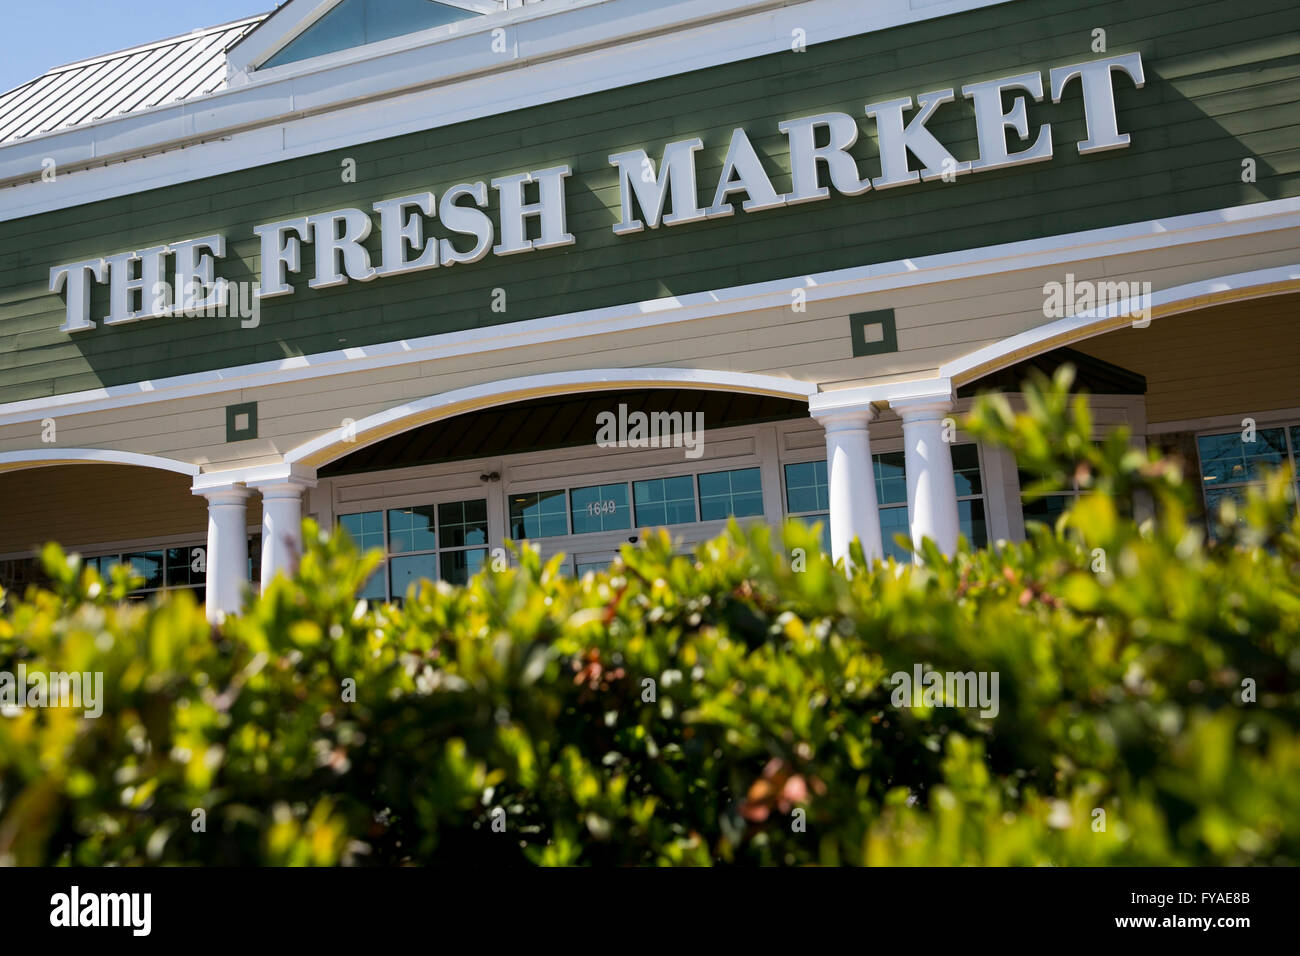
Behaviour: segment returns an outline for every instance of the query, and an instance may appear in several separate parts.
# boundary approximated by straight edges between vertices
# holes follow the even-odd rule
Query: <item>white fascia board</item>
[[[35,467],[82,463],[119,464],[163,470],[195,477],[201,472],[198,465],[157,456],[109,449],[59,448],[44,447],[39,449],[0,452],[0,472]]]
[[[256,73],[248,83],[190,100],[35,136],[0,147],[0,182],[38,176],[51,158],[61,173],[54,182],[25,182],[0,190],[0,221],[17,218],[466,121],[790,49],[792,30],[804,29],[810,45],[1001,3],[1011,0],[948,0],[918,8],[906,0],[765,0],[756,7],[754,0],[675,0],[648,9],[642,0],[550,0],[501,14],[466,21],[418,34]],[[507,29],[508,53],[491,52],[491,30]]]
[[[65,415],[96,412],[143,404],[535,345],[770,308],[789,308],[791,288],[805,288],[807,299],[819,302],[1111,256],[1133,255],[1157,249],[1286,229],[1300,230],[1300,199],[1285,199],[1165,219],[833,271],[675,297],[664,298],[473,329],[164,378],[0,405],[0,425],[39,420],[54,409]],[[964,359],[946,365],[938,374],[950,378],[960,376],[967,366]],[[1237,276],[1219,280],[1241,284]]]

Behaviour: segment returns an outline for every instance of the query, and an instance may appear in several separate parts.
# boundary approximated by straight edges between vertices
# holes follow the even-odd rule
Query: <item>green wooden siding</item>
[[[1300,195],[1300,11],[1291,0],[1020,0],[991,8],[809,47],[483,119],[0,224],[0,403],[507,322]],[[1130,148],[1080,158],[1074,144],[1086,136],[1077,80],[1061,104],[1030,104],[1031,125],[1051,122],[1056,155],[1051,162],[819,202],[621,237],[612,234],[619,207],[617,172],[607,164],[610,153],[641,147],[657,158],[665,142],[699,135],[706,145],[697,158],[702,206],[710,201],[733,128],[744,125],[780,192],[790,189],[785,137],[776,130],[779,120],[837,109],[859,118],[865,131],[854,151],[865,175],[879,175],[873,127],[861,113],[869,102],[1100,57],[1090,49],[1095,27],[1107,30],[1107,55],[1141,51],[1148,85],[1136,92],[1127,77],[1116,76],[1119,127],[1133,136]],[[568,223],[577,245],[317,291],[306,287],[314,269],[308,245],[294,295],[263,301],[260,328],[242,329],[238,319],[164,318],[68,335],[60,332],[64,300],[47,292],[50,266],[221,231],[230,245],[217,273],[233,281],[257,281],[261,267],[254,225],[350,206],[368,210],[374,201],[564,163],[575,170],[567,185]],[[971,106],[960,99],[941,108],[929,128],[961,161],[978,156]],[[96,287],[90,316],[97,321],[107,312],[107,287]],[[1258,161],[1258,182],[1240,181],[1245,157]],[[344,157],[357,161],[357,182],[341,182]],[[490,309],[494,288],[506,290],[505,314]],[[378,229],[368,244],[378,260]]]

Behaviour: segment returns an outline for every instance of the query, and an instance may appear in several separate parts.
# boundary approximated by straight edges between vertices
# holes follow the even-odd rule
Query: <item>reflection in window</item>
[[[455,585],[465,585],[471,576],[478,572],[486,561],[487,549],[470,549],[466,550],[443,552],[440,557],[441,565],[441,579]]]
[[[760,471],[757,467],[738,470],[700,474],[698,478],[700,501],[700,516],[702,521],[725,519],[731,516],[740,517],[763,515],[763,508]]]
[[[411,587],[421,581],[442,579],[455,584],[462,584],[486,562],[487,548],[473,546],[488,544],[486,498],[463,501],[419,505],[339,516],[338,525],[364,548],[387,546],[388,561],[379,567],[362,588],[359,596],[369,599],[401,601]]]
[[[628,486],[624,484],[608,484],[575,489],[570,492],[572,523],[572,533],[576,534],[627,529],[631,527],[631,512],[628,499]]]
[[[127,597],[132,600],[142,600],[153,594],[164,591],[191,590],[199,601],[203,601],[206,579],[206,547],[201,544],[89,556],[82,559],[85,566],[94,569],[106,580],[111,577],[113,567],[126,564],[144,582]],[[260,550],[260,536],[254,536],[250,543],[250,556],[254,548]],[[252,571],[261,570],[254,565]]]
[[[166,584],[167,588],[203,586],[206,580],[206,549],[202,546],[190,546],[192,547],[170,548],[166,550]]]
[[[792,513],[825,512],[829,507],[829,494],[826,462],[822,460],[804,463],[785,465],[787,511]]]
[[[696,522],[695,488],[693,477],[687,475],[669,478],[633,482],[633,494],[637,527],[660,526]]]
[[[989,541],[985,513],[978,446],[974,444],[952,445],[952,459],[958,507],[960,533],[965,536],[973,548],[983,548]]]
[[[265,69],[433,28],[475,16],[471,11],[432,0],[343,0],[263,64]]]
[[[359,550],[364,552],[374,548],[384,549],[383,512],[373,511],[369,512],[340,516],[339,521],[340,527],[349,534]]]
[[[436,546],[434,507],[428,505],[388,510],[388,529],[389,551],[395,553],[433,550]]]
[[[1244,503],[1247,488],[1260,485],[1266,472],[1289,466],[1295,475],[1297,441],[1300,437],[1300,426],[1259,428],[1253,434],[1237,430],[1223,434],[1198,436],[1197,442],[1207,514],[1216,520],[1225,501],[1230,499],[1239,506]]]
[[[438,521],[444,547],[460,547],[486,544],[488,539],[486,499],[475,499],[470,501],[445,503],[438,505]]]
[[[154,590],[162,587],[164,579],[164,551],[132,552],[124,555],[122,560],[130,566],[134,575],[143,578],[144,582],[139,590]]]
[[[393,558],[389,563],[390,582],[392,594],[395,598],[404,596],[411,585],[425,579],[430,580],[437,580],[437,555],[432,553]]]
[[[510,520],[511,536],[513,540],[535,539],[568,534],[565,490],[510,495]]]
[[[798,518],[809,526],[821,524],[821,545],[823,552],[829,555],[831,550],[829,514],[829,497],[826,461],[821,460],[809,462],[788,464],[784,466],[786,490],[786,514]]]
[[[900,451],[880,453],[873,455],[873,466],[877,489],[878,503],[884,505],[907,504],[907,493],[905,473],[905,453]]]

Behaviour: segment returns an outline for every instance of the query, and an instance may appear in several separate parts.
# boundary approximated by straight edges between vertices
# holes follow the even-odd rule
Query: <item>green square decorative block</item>
[[[849,318],[852,346],[852,353],[855,357],[896,352],[898,348],[894,311],[890,309],[851,314]]]
[[[256,401],[226,406],[226,442],[234,442],[258,438],[258,426],[257,405]]]

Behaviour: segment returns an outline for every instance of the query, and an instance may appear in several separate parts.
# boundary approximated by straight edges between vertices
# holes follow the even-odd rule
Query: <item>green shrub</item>
[[[125,571],[106,582],[51,545],[44,555],[53,586],[5,597],[0,626],[0,671],[102,671],[107,704],[98,720],[66,708],[25,709],[0,719],[0,860],[29,864],[460,864],[1244,864],[1300,862],[1300,588],[1300,531],[1286,478],[1279,475],[1209,542],[1186,518],[1189,490],[1176,466],[1132,451],[1124,434],[1094,447],[1085,403],[1068,397],[1066,379],[1030,388],[1030,413],[1016,415],[997,398],[981,401],[968,426],[1049,477],[1078,476],[1087,492],[1056,528],[1033,527],[1028,543],[943,557],[930,550],[924,566],[886,564],[848,576],[819,556],[818,533],[791,522],[778,543],[764,526],[729,532],[678,558],[666,533],[649,533],[604,572],[573,581],[526,549],[508,570],[486,570],[462,588],[426,582],[398,608],[354,599],[379,559],[307,525],[308,547],[295,581],[281,580],[215,630],[185,592],[148,606],[124,604]],[[998,714],[982,718],[976,707],[896,707],[890,675],[921,665],[941,671],[998,672]],[[1161,517],[1140,528],[1122,516],[1116,501],[1149,494]]]

